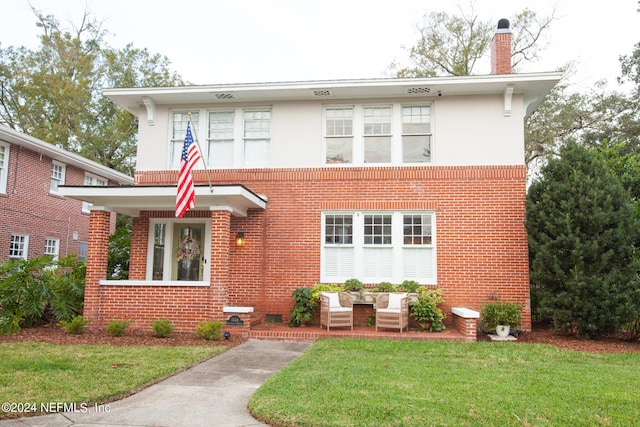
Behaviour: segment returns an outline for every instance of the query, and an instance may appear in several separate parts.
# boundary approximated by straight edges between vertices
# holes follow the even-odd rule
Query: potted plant
[[[491,301],[485,303],[482,308],[481,315],[484,319],[485,325],[488,330],[495,330],[497,335],[501,337],[507,337],[509,334],[512,327],[516,327],[520,325],[520,321],[522,305],[512,302],[502,301],[498,298],[496,298]]]

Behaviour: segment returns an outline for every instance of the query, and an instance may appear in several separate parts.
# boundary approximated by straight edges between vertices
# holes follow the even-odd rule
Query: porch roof
[[[64,196],[92,203],[91,209],[106,210],[136,217],[144,210],[166,210],[175,211],[176,197],[177,190],[176,186],[133,186],[111,187],[87,186],[59,186],[59,192]],[[229,185],[195,185],[195,206],[192,211],[218,210],[225,209],[231,211],[234,216],[246,217],[248,209],[266,209],[267,201],[266,197],[255,193],[240,184],[233,184]]]

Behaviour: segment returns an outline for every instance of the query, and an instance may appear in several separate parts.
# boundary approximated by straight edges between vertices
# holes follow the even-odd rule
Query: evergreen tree
[[[637,317],[640,311],[640,289],[638,281],[639,260],[635,246],[638,241],[640,226],[632,198],[617,176],[609,170],[605,158],[597,151],[570,141],[561,148],[559,157],[550,159],[542,171],[540,179],[531,185],[527,199],[526,227],[529,237],[533,306],[539,316],[552,320],[556,328],[585,337],[594,337],[619,330],[621,326]]]

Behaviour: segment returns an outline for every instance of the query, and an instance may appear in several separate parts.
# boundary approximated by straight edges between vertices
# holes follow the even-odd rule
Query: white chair
[[[343,292],[322,292],[320,295],[321,303],[320,324],[327,327],[327,331],[329,331],[331,327],[350,327],[353,331],[353,298],[351,294]]]
[[[399,329],[401,334],[404,329],[408,329],[408,315],[409,311],[408,306],[408,293],[386,293],[378,295],[376,302],[376,332],[379,327],[384,328],[388,328]]]

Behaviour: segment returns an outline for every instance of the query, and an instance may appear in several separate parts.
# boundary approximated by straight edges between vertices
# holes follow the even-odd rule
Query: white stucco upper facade
[[[524,119],[561,78],[561,73],[537,73],[482,76],[446,77],[423,79],[389,79],[279,83],[161,88],[105,89],[105,95],[139,117],[137,171],[176,169],[176,150],[180,144],[174,131],[176,115],[191,113],[204,160],[209,158],[210,117],[212,113],[227,113],[236,143],[229,142],[224,152],[227,163],[214,165],[219,159],[209,160],[209,169],[254,167],[244,141],[246,129],[244,123],[253,112],[267,112],[268,121],[265,142],[261,141],[261,168],[300,168],[365,166],[370,165],[399,166],[408,164],[402,152],[404,108],[415,106],[428,107],[430,126],[430,157],[426,164],[436,166],[495,165],[524,165]],[[327,109],[349,110],[353,158],[348,162],[336,164],[327,161]],[[368,163],[365,147],[367,134],[364,116],[375,110],[385,110],[390,116],[388,127],[381,133],[392,142],[383,162]]]

